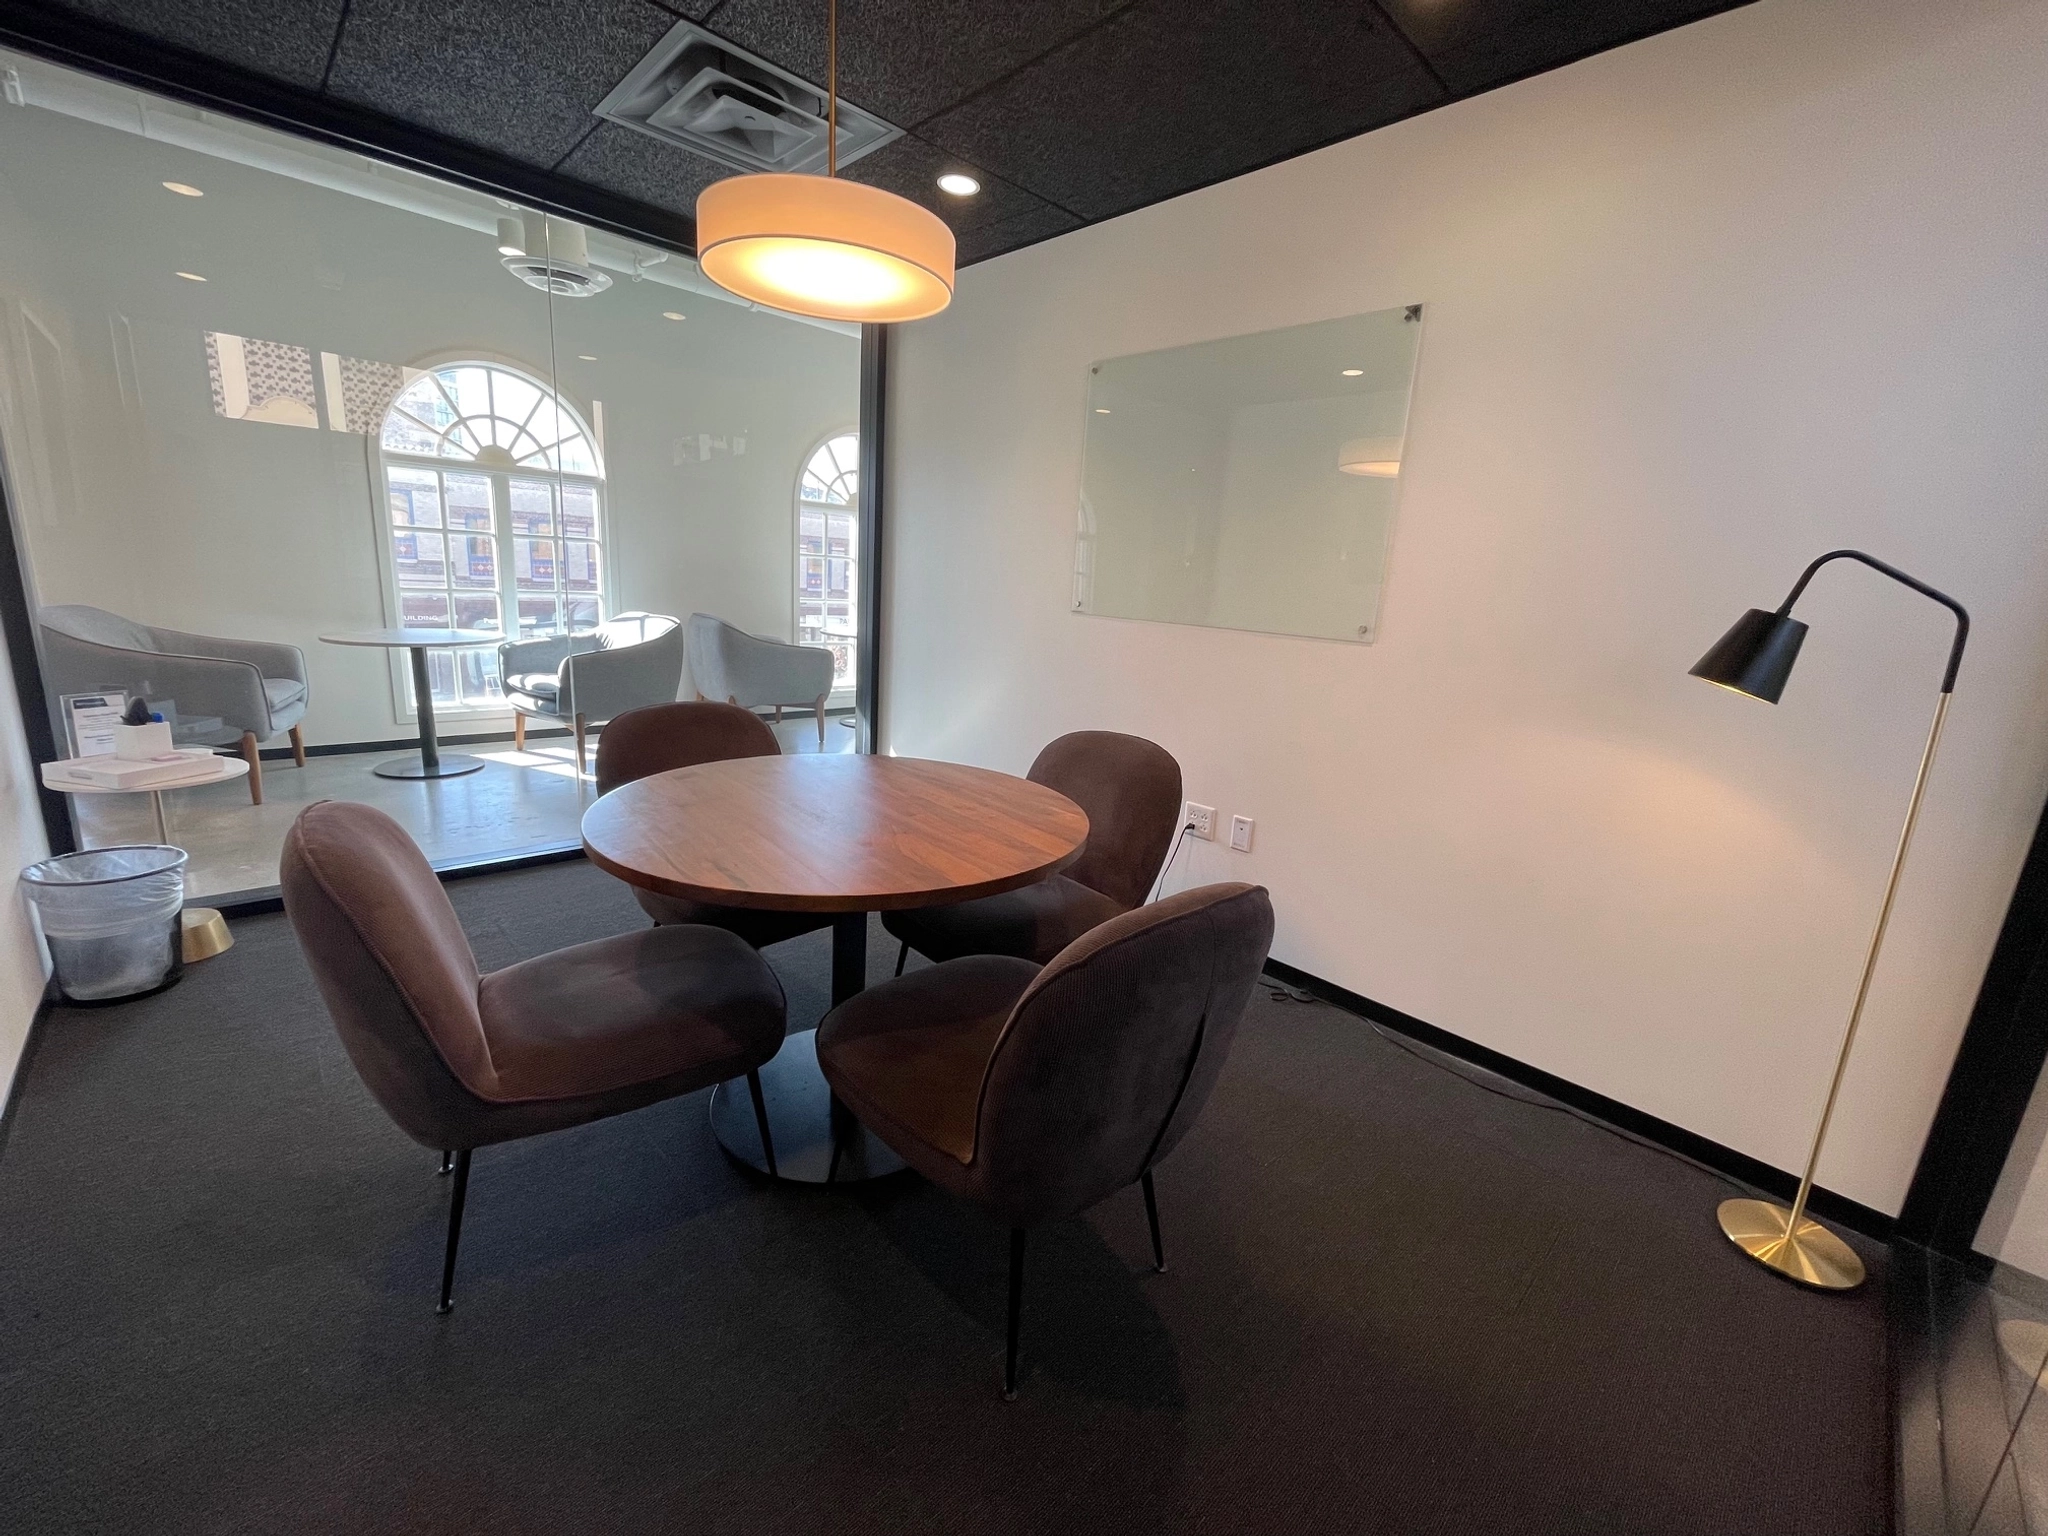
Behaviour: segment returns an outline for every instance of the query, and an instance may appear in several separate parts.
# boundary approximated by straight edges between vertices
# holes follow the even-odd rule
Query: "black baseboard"
[[[48,1017],[59,995],[53,979],[46,982],[42,997],[32,1015],[4,1103],[0,1108],[0,1154],[4,1151],[29,1072],[43,1035]]]
[[[417,737],[385,740],[335,743],[306,746],[307,758],[389,752],[418,751],[420,743]],[[437,744],[443,747],[507,743],[514,741],[513,731],[502,731],[452,735],[437,734]],[[565,728],[528,729],[525,738],[530,741],[553,738],[570,738],[574,732]],[[294,755],[290,747],[260,749],[259,756],[266,761],[291,761]],[[225,752],[232,752],[233,748],[218,748]]]
[[[560,846],[546,849],[434,866],[436,875],[444,883],[475,876],[504,873],[531,867],[580,860],[586,857],[581,846]],[[281,912],[283,908],[280,888],[268,887],[216,897],[200,898],[187,904],[212,906],[228,919]]]
[[[420,743],[417,737],[384,740],[332,743],[306,746],[307,757],[337,756],[382,752],[398,753],[418,750]],[[508,743],[515,739],[511,730],[466,734],[437,734],[437,742],[442,747]],[[527,741],[572,738],[573,730],[563,727],[539,728],[530,726],[526,733]],[[265,761],[293,760],[292,748],[288,747],[261,748],[259,755]],[[826,710],[827,718],[842,718],[855,713],[850,707]],[[785,723],[805,717],[792,714],[785,717]],[[218,747],[219,751],[233,753],[233,747]]]
[[[1280,961],[1268,960],[1266,973],[1304,992],[1443,1053],[1542,1094],[1628,1134],[1657,1145],[1759,1191],[1788,1202],[1796,1193],[1799,1177],[1669,1122],[1406,1014]],[[1895,1219],[1866,1205],[1816,1186],[1808,1202],[1815,1214],[1883,1243],[1891,1240]]]

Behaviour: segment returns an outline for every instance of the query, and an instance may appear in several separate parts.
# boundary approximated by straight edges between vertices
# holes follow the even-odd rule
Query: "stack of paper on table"
[[[136,790],[198,775],[218,759],[212,751],[180,750],[145,760],[121,760],[109,754],[55,761],[46,766],[47,780],[56,788],[68,783],[90,788],[112,790]]]

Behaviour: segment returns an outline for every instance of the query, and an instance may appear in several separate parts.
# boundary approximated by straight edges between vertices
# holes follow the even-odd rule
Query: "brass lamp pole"
[[[1751,608],[1691,670],[1690,675],[1774,704],[1778,702],[1809,626],[1790,617],[1790,610],[1820,567],[1838,559],[1856,560],[1950,609],[1957,622],[1949,659],[1835,1068],[1796,1197],[1789,1210],[1775,1202],[1743,1198],[1724,1201],[1717,1212],[1723,1232],[1750,1257],[1797,1282],[1820,1289],[1847,1290],[1860,1284],[1866,1272],[1856,1253],[1830,1230],[1805,1216],[1815,1173],[1868,995],[1967,639],[1970,619],[1962,606],[1947,595],[1888,564],[1856,550],[1836,550],[1811,562],[1775,613]]]

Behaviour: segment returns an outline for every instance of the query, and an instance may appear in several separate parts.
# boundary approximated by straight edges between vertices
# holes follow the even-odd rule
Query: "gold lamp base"
[[[1743,1198],[1724,1201],[1718,1208],[1719,1223],[1726,1236],[1751,1258],[1798,1283],[1821,1290],[1850,1290],[1863,1283],[1865,1267],[1854,1251],[1835,1234],[1817,1222],[1802,1218],[1795,1233],[1788,1234],[1791,1210],[1773,1202]]]
[[[185,908],[180,915],[182,959],[187,965],[219,955],[233,945],[233,937],[221,913],[214,908]]]

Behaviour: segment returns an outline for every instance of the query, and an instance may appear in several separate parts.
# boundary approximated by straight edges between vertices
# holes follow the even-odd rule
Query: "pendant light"
[[[704,189],[696,204],[699,264],[704,275],[735,295],[780,310],[817,318],[876,323],[920,319],[944,309],[951,300],[955,270],[955,237],[943,220],[914,202],[870,186],[836,178],[836,0],[828,0],[828,167],[826,176],[766,172],[729,178]]]
[[[1363,437],[1347,441],[1340,447],[1337,468],[1347,474],[1380,478],[1393,478],[1399,475],[1403,440],[1397,437]]]

